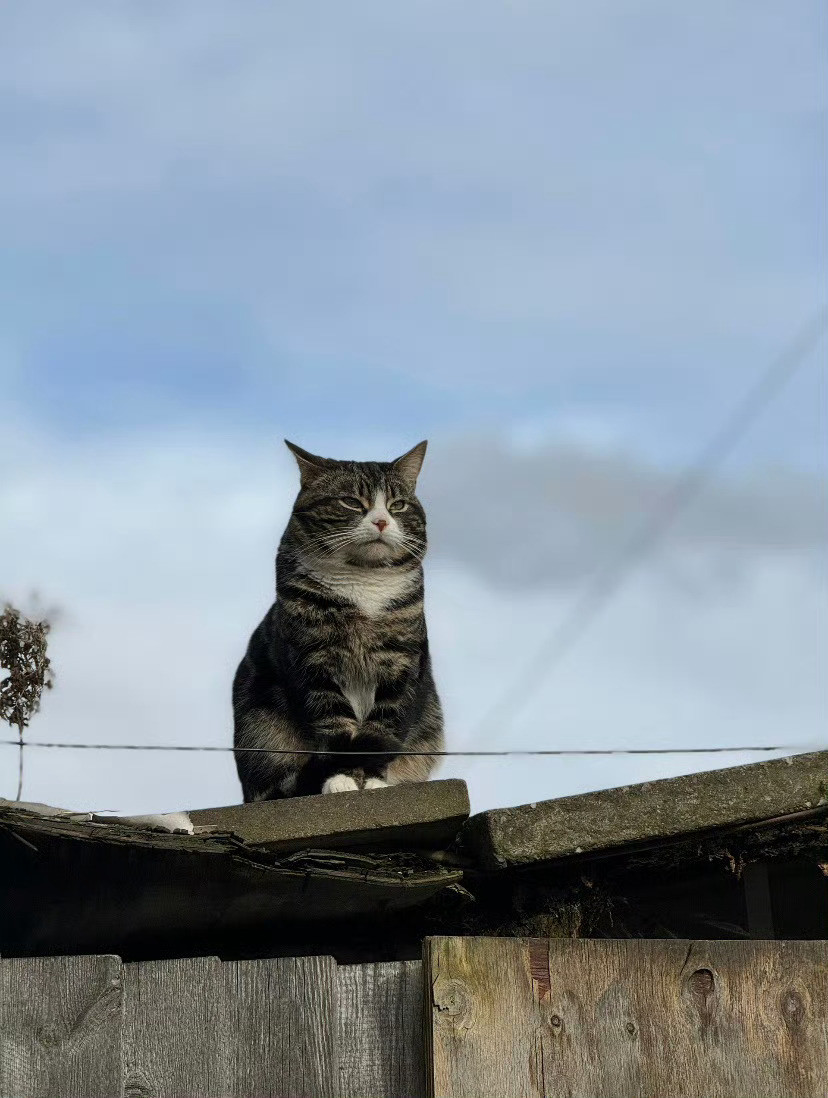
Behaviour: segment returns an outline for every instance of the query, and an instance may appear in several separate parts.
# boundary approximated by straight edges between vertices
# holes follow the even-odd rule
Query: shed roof
[[[425,856],[449,843],[468,814],[467,790],[463,781],[431,782],[426,789],[377,790],[364,795],[323,796],[158,817],[116,819],[0,800],[0,952],[115,952],[129,957],[156,948],[160,955],[191,955],[202,940],[205,952],[220,951],[216,943],[269,927],[305,926],[336,919],[363,917],[421,905],[437,893],[460,882],[462,873]]]
[[[693,834],[787,817],[828,806],[828,750],[638,784],[481,813],[471,818],[462,830],[461,839],[465,850],[482,868],[493,869],[542,863],[603,852],[611,852],[652,842],[674,842]]]
[[[644,846],[667,847],[679,865],[703,848],[687,839],[747,826],[780,853],[782,832],[789,836],[804,813],[821,817],[808,831],[809,850],[828,848],[828,755],[826,751],[481,813],[469,819],[466,784],[453,780],[379,790],[177,813],[166,817],[110,818],[0,800],[0,953],[113,952],[129,958],[205,954],[243,955],[254,939],[273,954],[298,934],[312,946],[330,925],[359,926],[370,941],[370,920],[425,920],[438,911],[427,932],[436,932],[470,898],[460,886],[465,880],[478,896],[476,911],[499,899],[498,877],[504,870],[579,864],[579,860],[612,855],[615,863]]]

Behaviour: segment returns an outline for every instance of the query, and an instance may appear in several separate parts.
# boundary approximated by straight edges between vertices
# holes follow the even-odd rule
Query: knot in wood
[[[432,995],[433,1004],[437,1012],[437,1021],[457,1025],[466,1020],[471,1010],[471,998],[468,987],[459,979],[439,977],[433,986]]]
[[[715,985],[714,977],[712,971],[708,969],[697,969],[689,978],[689,983],[691,991],[696,998],[706,998],[713,993]]]
[[[57,1046],[60,1042],[60,1038],[57,1027],[53,1024],[44,1024],[37,1032],[37,1039],[40,1044],[45,1047],[50,1047]]]
[[[781,1011],[786,1027],[792,1031],[799,1030],[804,1023],[806,1012],[804,1003],[800,994],[793,987],[784,991],[781,996]]]
[[[553,1014],[550,1019],[550,1023],[553,1027],[557,1028],[562,1025],[562,1020],[559,1015]]]
[[[145,1073],[135,1065],[127,1064],[126,1076],[124,1082],[124,1092],[125,1098],[154,1098],[158,1092],[155,1086]]]
[[[713,972],[706,968],[700,968],[692,973],[687,979],[685,985],[686,992],[702,1024],[707,1026],[713,1023],[716,986]]]

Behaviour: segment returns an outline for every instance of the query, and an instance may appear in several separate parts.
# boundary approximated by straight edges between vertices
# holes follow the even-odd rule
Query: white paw
[[[384,788],[388,786],[388,783],[384,780],[376,777],[372,777],[365,780],[364,789],[368,790],[373,789]]]
[[[358,788],[356,781],[348,775],[342,774],[335,774],[326,780],[322,788],[322,794],[333,793],[338,793],[352,791],[356,791]]]

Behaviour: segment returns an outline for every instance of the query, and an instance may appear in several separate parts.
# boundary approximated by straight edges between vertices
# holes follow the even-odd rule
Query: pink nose
[[[376,525],[380,533],[389,525],[388,521],[383,519],[374,520],[374,525]]]

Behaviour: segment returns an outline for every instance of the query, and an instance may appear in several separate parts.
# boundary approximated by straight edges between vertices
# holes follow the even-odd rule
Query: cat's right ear
[[[303,488],[307,487],[321,474],[328,463],[327,459],[314,455],[285,439],[285,444],[295,457],[300,471],[300,484]]]

